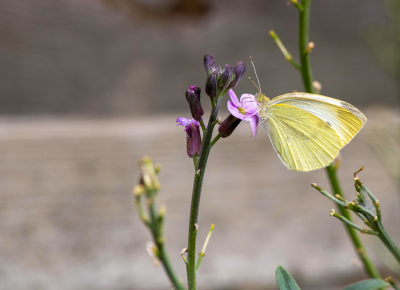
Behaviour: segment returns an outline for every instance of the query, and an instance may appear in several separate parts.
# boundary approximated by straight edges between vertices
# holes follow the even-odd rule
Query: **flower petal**
[[[231,88],[228,92],[232,101],[232,102],[236,107],[240,107],[240,103],[236,95],[232,89]]]
[[[252,117],[249,121],[251,126],[252,132],[254,137],[256,137],[257,131],[257,127],[259,123],[259,117],[255,115],[255,116]]]
[[[228,101],[228,109],[231,114],[235,117],[242,120],[246,120],[245,117],[246,119],[245,115],[244,115],[238,111],[238,108],[230,101]]]
[[[182,117],[179,118],[178,119],[177,117],[176,122],[178,122],[177,126],[179,125],[186,126],[190,124],[190,120],[186,118]]]

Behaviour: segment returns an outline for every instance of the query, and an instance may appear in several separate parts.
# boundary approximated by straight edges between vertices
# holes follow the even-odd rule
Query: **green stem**
[[[200,118],[199,122],[201,126],[203,133],[206,131],[206,126],[205,128],[204,122],[202,118]]]
[[[378,236],[388,249],[393,255],[399,263],[400,265],[400,251],[396,244],[393,241],[389,235],[386,231],[381,223],[382,222],[377,221],[376,223],[380,234]]]
[[[215,146],[214,145],[221,137],[220,133],[218,133],[218,135],[213,139],[211,143],[211,147]]]
[[[307,50],[309,39],[309,21],[311,0],[302,0],[301,4],[303,9],[299,11],[299,45],[300,63],[301,71],[304,87],[307,93],[313,93],[312,81],[313,81],[311,68],[309,58],[309,53]],[[364,268],[371,278],[380,278],[380,275],[377,269],[369,257],[355,229],[347,225],[346,226],[347,230],[360,258],[364,264]],[[328,176],[335,195],[337,194],[343,198],[343,194],[334,168],[331,164],[327,169]],[[347,220],[352,221],[350,213],[345,209],[338,206],[340,212]]]
[[[190,211],[189,232],[188,238],[187,273],[188,286],[189,290],[196,290],[196,240],[198,219],[200,202],[201,193],[203,180],[206,167],[210,150],[211,150],[211,140],[213,131],[217,117],[219,106],[219,96],[216,102],[212,98],[212,109],[206,131],[203,138],[200,155],[199,157],[197,171],[195,174],[192,196],[191,207]]]
[[[367,253],[365,248],[356,230],[351,227],[347,225],[345,225],[351,240],[361,261],[363,262],[365,270],[371,278],[380,278],[380,274]],[[334,194],[338,194],[339,196],[344,197],[337,177],[336,171],[332,165],[327,167],[327,171],[328,175]],[[344,216],[347,220],[352,221],[352,218],[349,211],[345,209],[338,205],[338,208],[342,216]]]
[[[332,213],[331,211],[331,216],[333,216],[337,218],[343,222],[347,225],[362,233],[373,235],[379,235],[379,232],[369,230],[362,228],[359,226],[350,221],[344,217],[340,215],[333,211]]]
[[[311,0],[303,0],[302,3],[303,10],[299,10],[299,49],[301,73],[302,74],[303,84],[307,93],[313,93],[312,82],[313,78],[312,77],[312,73],[309,58],[309,53],[307,50],[309,39],[308,33],[309,31],[309,22],[310,8]]]
[[[198,155],[194,154],[193,157],[193,161],[195,170],[197,170],[198,160]]]
[[[158,216],[154,202],[150,200],[149,208],[151,220],[151,226],[150,226],[154,241],[157,247],[158,253],[158,257],[162,264],[171,282],[176,290],[185,290],[185,289],[175,274],[166,252],[164,244],[164,239],[162,236],[161,229],[158,223]]]

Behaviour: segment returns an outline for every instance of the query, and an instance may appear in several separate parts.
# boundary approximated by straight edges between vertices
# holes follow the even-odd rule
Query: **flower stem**
[[[206,239],[201,252],[200,251],[198,261],[196,266],[196,270],[197,272],[201,264],[202,259],[205,255],[205,253],[208,243],[210,239],[215,225],[213,224],[212,224]]]
[[[221,137],[220,133],[212,140],[211,145],[212,148],[214,145]]]
[[[379,233],[379,235],[378,236],[388,249],[393,255],[400,264],[400,251],[396,244],[393,241],[389,235],[384,228],[381,222],[379,221],[376,222]]]
[[[202,118],[200,118],[199,122],[201,126],[203,133],[207,130],[206,129],[204,122]]]
[[[309,21],[311,0],[302,0],[301,5],[303,9],[299,11],[299,49],[301,73],[304,86],[307,93],[313,93],[312,81],[313,81],[311,68],[309,58],[308,41],[309,43]],[[347,230],[360,258],[364,265],[365,270],[371,278],[380,278],[380,275],[377,269],[369,257],[355,229],[346,224]],[[337,176],[336,169],[331,165],[326,168],[330,182],[334,192],[334,194],[343,197],[343,195]],[[342,216],[351,222],[352,220],[350,213],[345,209],[339,206],[339,210]]]
[[[346,224],[346,228],[352,242],[361,261],[363,262],[365,270],[371,278],[380,278],[380,274],[367,253],[365,248],[358,234],[355,229]],[[339,196],[344,197],[337,177],[336,169],[331,165],[327,167],[327,171],[328,175],[334,194],[338,194]],[[342,216],[344,216],[347,220],[352,221],[352,218],[349,211],[345,209],[338,205],[339,210]]]
[[[276,31],[271,30],[269,33],[272,38],[273,38],[277,45],[280,49],[285,58],[292,66],[298,70],[301,70],[301,67],[293,60],[292,56],[288,51],[279,38],[275,32]]]
[[[207,127],[203,139],[196,173],[195,173],[190,212],[189,231],[188,237],[187,274],[188,286],[189,290],[196,290],[196,241],[200,200],[203,180],[206,167],[210,150],[211,150],[211,140],[219,108],[219,96],[216,100],[212,99],[212,109]]]
[[[179,280],[174,271],[168,257],[165,249],[164,238],[162,235],[161,225],[159,224],[159,220],[156,208],[154,201],[150,199],[149,208],[150,215],[151,221],[150,227],[149,227],[153,237],[154,243],[156,244],[158,252],[158,257],[166,272],[171,282],[176,290],[185,290],[185,289]]]

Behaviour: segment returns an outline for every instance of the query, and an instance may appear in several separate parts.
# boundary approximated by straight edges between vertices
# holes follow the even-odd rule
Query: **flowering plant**
[[[181,117],[176,119],[177,125],[182,125],[186,134],[187,155],[193,160],[194,168],[194,178],[190,211],[188,237],[188,243],[181,253],[182,258],[186,266],[188,290],[196,290],[197,280],[197,274],[215,225],[211,225],[209,233],[196,261],[196,251],[199,209],[204,176],[210,151],[220,138],[226,138],[230,136],[238,125],[243,121],[249,122],[254,138],[260,123],[259,118],[256,97],[250,94],[244,94],[238,99],[233,89],[238,85],[246,70],[246,65],[240,61],[234,66],[226,65],[222,68],[215,60],[213,54],[205,54],[204,59],[204,65],[206,73],[205,92],[211,101],[211,111],[206,126],[203,120],[204,111],[200,102],[201,88],[192,85],[185,93],[192,119]],[[330,214],[344,222],[366,272],[372,279],[367,280],[348,286],[346,290],[362,289],[366,290],[383,289],[389,286],[398,289],[395,283],[390,277],[383,281],[378,271],[368,255],[356,231],[363,233],[377,236],[400,263],[400,250],[383,227],[379,202],[358,178],[354,175],[357,199],[351,202],[346,200],[341,189],[336,173],[340,164],[339,160],[326,168],[334,192],[333,196],[315,184],[311,185],[338,205],[340,215],[333,209]],[[153,165],[149,157],[144,157],[139,163],[142,173],[139,183],[134,189],[135,203],[141,220],[149,229],[153,238],[153,243],[149,243],[147,249],[155,264],[162,264],[174,288],[181,290],[185,288],[176,275],[166,253],[163,231],[163,224],[165,213],[165,207],[156,208],[156,199],[160,186],[157,176],[159,172],[159,167]],[[308,27],[310,0],[302,0],[300,4],[295,0],[290,0],[298,10],[300,19],[299,39],[300,65],[295,62],[273,30],[270,34],[284,54],[286,60],[301,72],[305,89],[308,94],[321,89],[320,83],[313,82],[309,60],[309,55],[315,44],[308,42]],[[276,271],[276,279],[279,289],[298,290],[300,289],[291,275],[279,265]],[[223,122],[219,121],[218,114],[222,99],[227,93],[229,94],[228,109],[230,113]],[[359,227],[352,220],[350,212],[353,212],[362,219],[369,229]],[[213,137],[214,128],[218,125],[218,133]],[[147,207],[147,214],[143,207],[144,203]]]

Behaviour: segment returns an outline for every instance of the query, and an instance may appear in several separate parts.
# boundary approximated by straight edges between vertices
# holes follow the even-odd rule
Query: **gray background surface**
[[[162,165],[160,201],[167,205],[166,234],[168,250],[179,277],[185,279],[184,265],[179,254],[186,243],[193,166],[186,154],[185,137],[181,127],[175,127],[175,119],[182,116],[190,117],[183,92],[191,85],[204,86],[203,54],[212,52],[220,64],[234,64],[240,60],[248,63],[248,72],[235,90],[238,95],[257,92],[246,78],[254,75],[247,57],[253,56],[264,93],[271,97],[303,88],[299,74],[287,63],[267,33],[273,28],[297,60],[297,15],[295,9],[282,0],[257,0],[191,1],[200,5],[183,9],[174,2],[165,0],[142,1],[108,0],[0,0],[0,230],[0,289],[14,290],[37,289],[168,289],[169,284],[162,270],[154,268],[145,250],[150,235],[140,222],[132,205],[131,191],[139,175],[136,160],[147,154]],[[332,204],[309,186],[313,181],[329,189],[324,170],[305,174],[290,172],[281,164],[264,132],[260,130],[257,138],[250,138],[249,124],[243,122],[232,137],[220,141],[212,152],[206,176],[200,212],[199,245],[204,241],[211,222],[216,226],[199,274],[200,289],[276,289],[274,278],[275,267],[280,264],[290,271],[304,290],[337,290],[350,283],[366,278],[341,223],[328,215]],[[378,143],[377,130],[398,148],[392,129],[400,124],[398,110],[377,109],[376,103],[396,107],[398,94],[395,82],[382,70],[365,41],[365,36],[372,27],[388,23],[382,1],[319,0],[312,3],[310,40],[316,44],[311,56],[315,79],[322,83],[323,94],[349,102],[363,110],[369,120],[362,132],[342,151],[343,161],[339,175],[349,199],[353,197],[352,173],[361,166],[367,167],[361,176],[380,200],[389,232],[399,241],[399,203],[397,189],[385,164],[368,144]],[[362,236],[384,275],[394,275],[386,252],[374,238]],[[207,96],[202,95],[204,109],[209,108]],[[220,116],[226,117],[224,105]]]

